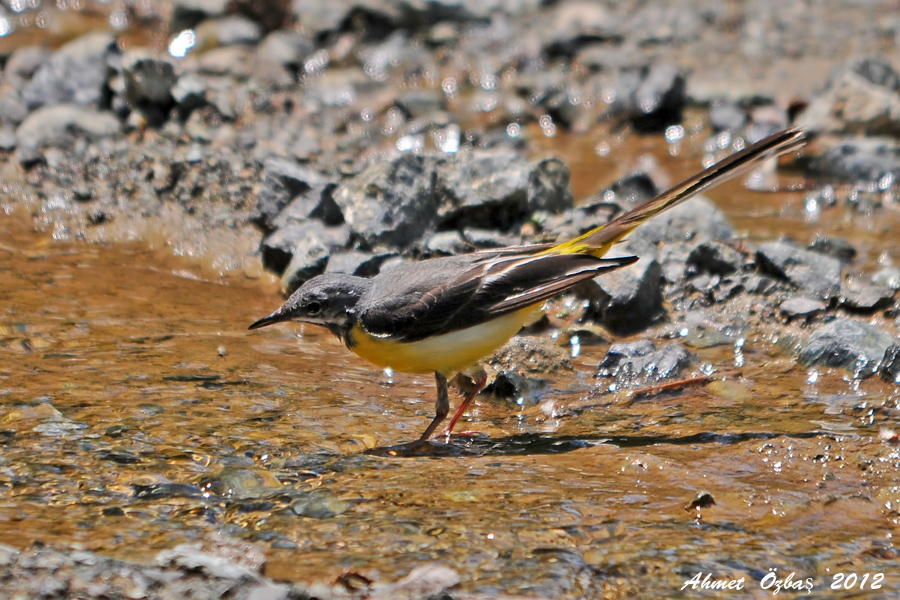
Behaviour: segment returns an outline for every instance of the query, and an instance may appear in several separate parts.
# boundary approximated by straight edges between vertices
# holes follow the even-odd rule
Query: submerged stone
[[[807,366],[841,367],[852,371],[857,378],[867,378],[876,373],[887,350],[895,341],[892,336],[874,326],[856,320],[842,319],[830,322],[816,329],[801,349],[799,359],[800,364]]]

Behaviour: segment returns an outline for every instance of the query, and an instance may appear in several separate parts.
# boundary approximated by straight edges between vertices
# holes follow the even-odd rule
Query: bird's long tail
[[[642,223],[705,189],[719,184],[749,170],[764,160],[796,151],[807,142],[803,128],[789,128],[776,133],[718,162],[701,172],[676,185],[642,205],[618,216],[609,222],[578,237],[543,251],[542,254],[558,254],[581,253],[601,257],[613,246]]]

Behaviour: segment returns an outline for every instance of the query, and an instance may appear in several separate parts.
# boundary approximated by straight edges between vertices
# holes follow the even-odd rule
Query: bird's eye
[[[322,307],[320,303],[316,301],[310,301],[306,306],[306,311],[308,315],[314,316],[320,313],[322,309]]]

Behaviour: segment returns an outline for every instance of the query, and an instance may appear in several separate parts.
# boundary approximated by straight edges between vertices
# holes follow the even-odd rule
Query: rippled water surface
[[[900,453],[879,438],[879,429],[897,425],[897,391],[879,381],[847,382],[843,373],[823,374],[815,383],[762,331],[747,336],[738,370],[732,345],[693,350],[717,368],[710,383],[645,397],[605,394],[590,377],[606,346],[584,346],[577,374],[557,378],[540,406],[527,408],[481,399],[458,429],[476,433],[418,455],[397,454],[395,445],[415,438],[432,416],[432,378],[398,375],[392,382],[317,329],[285,326],[250,333],[245,326],[280,303],[273,283],[216,277],[194,263],[140,246],[61,242],[31,231],[31,220],[16,212],[0,220],[0,544],[25,547],[37,540],[144,561],[179,542],[233,537],[259,543],[267,559],[267,576],[298,581],[330,580],[350,570],[375,579],[396,579],[422,562],[437,561],[460,570],[466,591],[532,593],[549,597],[626,596],[637,590],[672,596],[696,571],[758,582],[772,568],[813,578],[823,594],[836,571],[883,572],[895,591],[900,575],[892,538],[898,531]],[[705,491],[715,503],[699,510],[690,504]]]

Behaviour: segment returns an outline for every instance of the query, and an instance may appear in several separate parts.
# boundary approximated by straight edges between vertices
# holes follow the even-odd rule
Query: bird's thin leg
[[[474,386],[468,393],[442,435],[446,436],[448,440],[456,423],[466,410],[468,406],[479,392],[484,388],[487,382],[487,374],[482,367],[476,377],[474,382]]]
[[[448,384],[446,377],[439,372],[435,372],[435,377],[437,393],[437,398],[435,408],[436,413],[434,418],[420,438],[420,442],[427,441],[431,436],[440,423],[444,420],[449,412],[450,405],[449,401]]]

